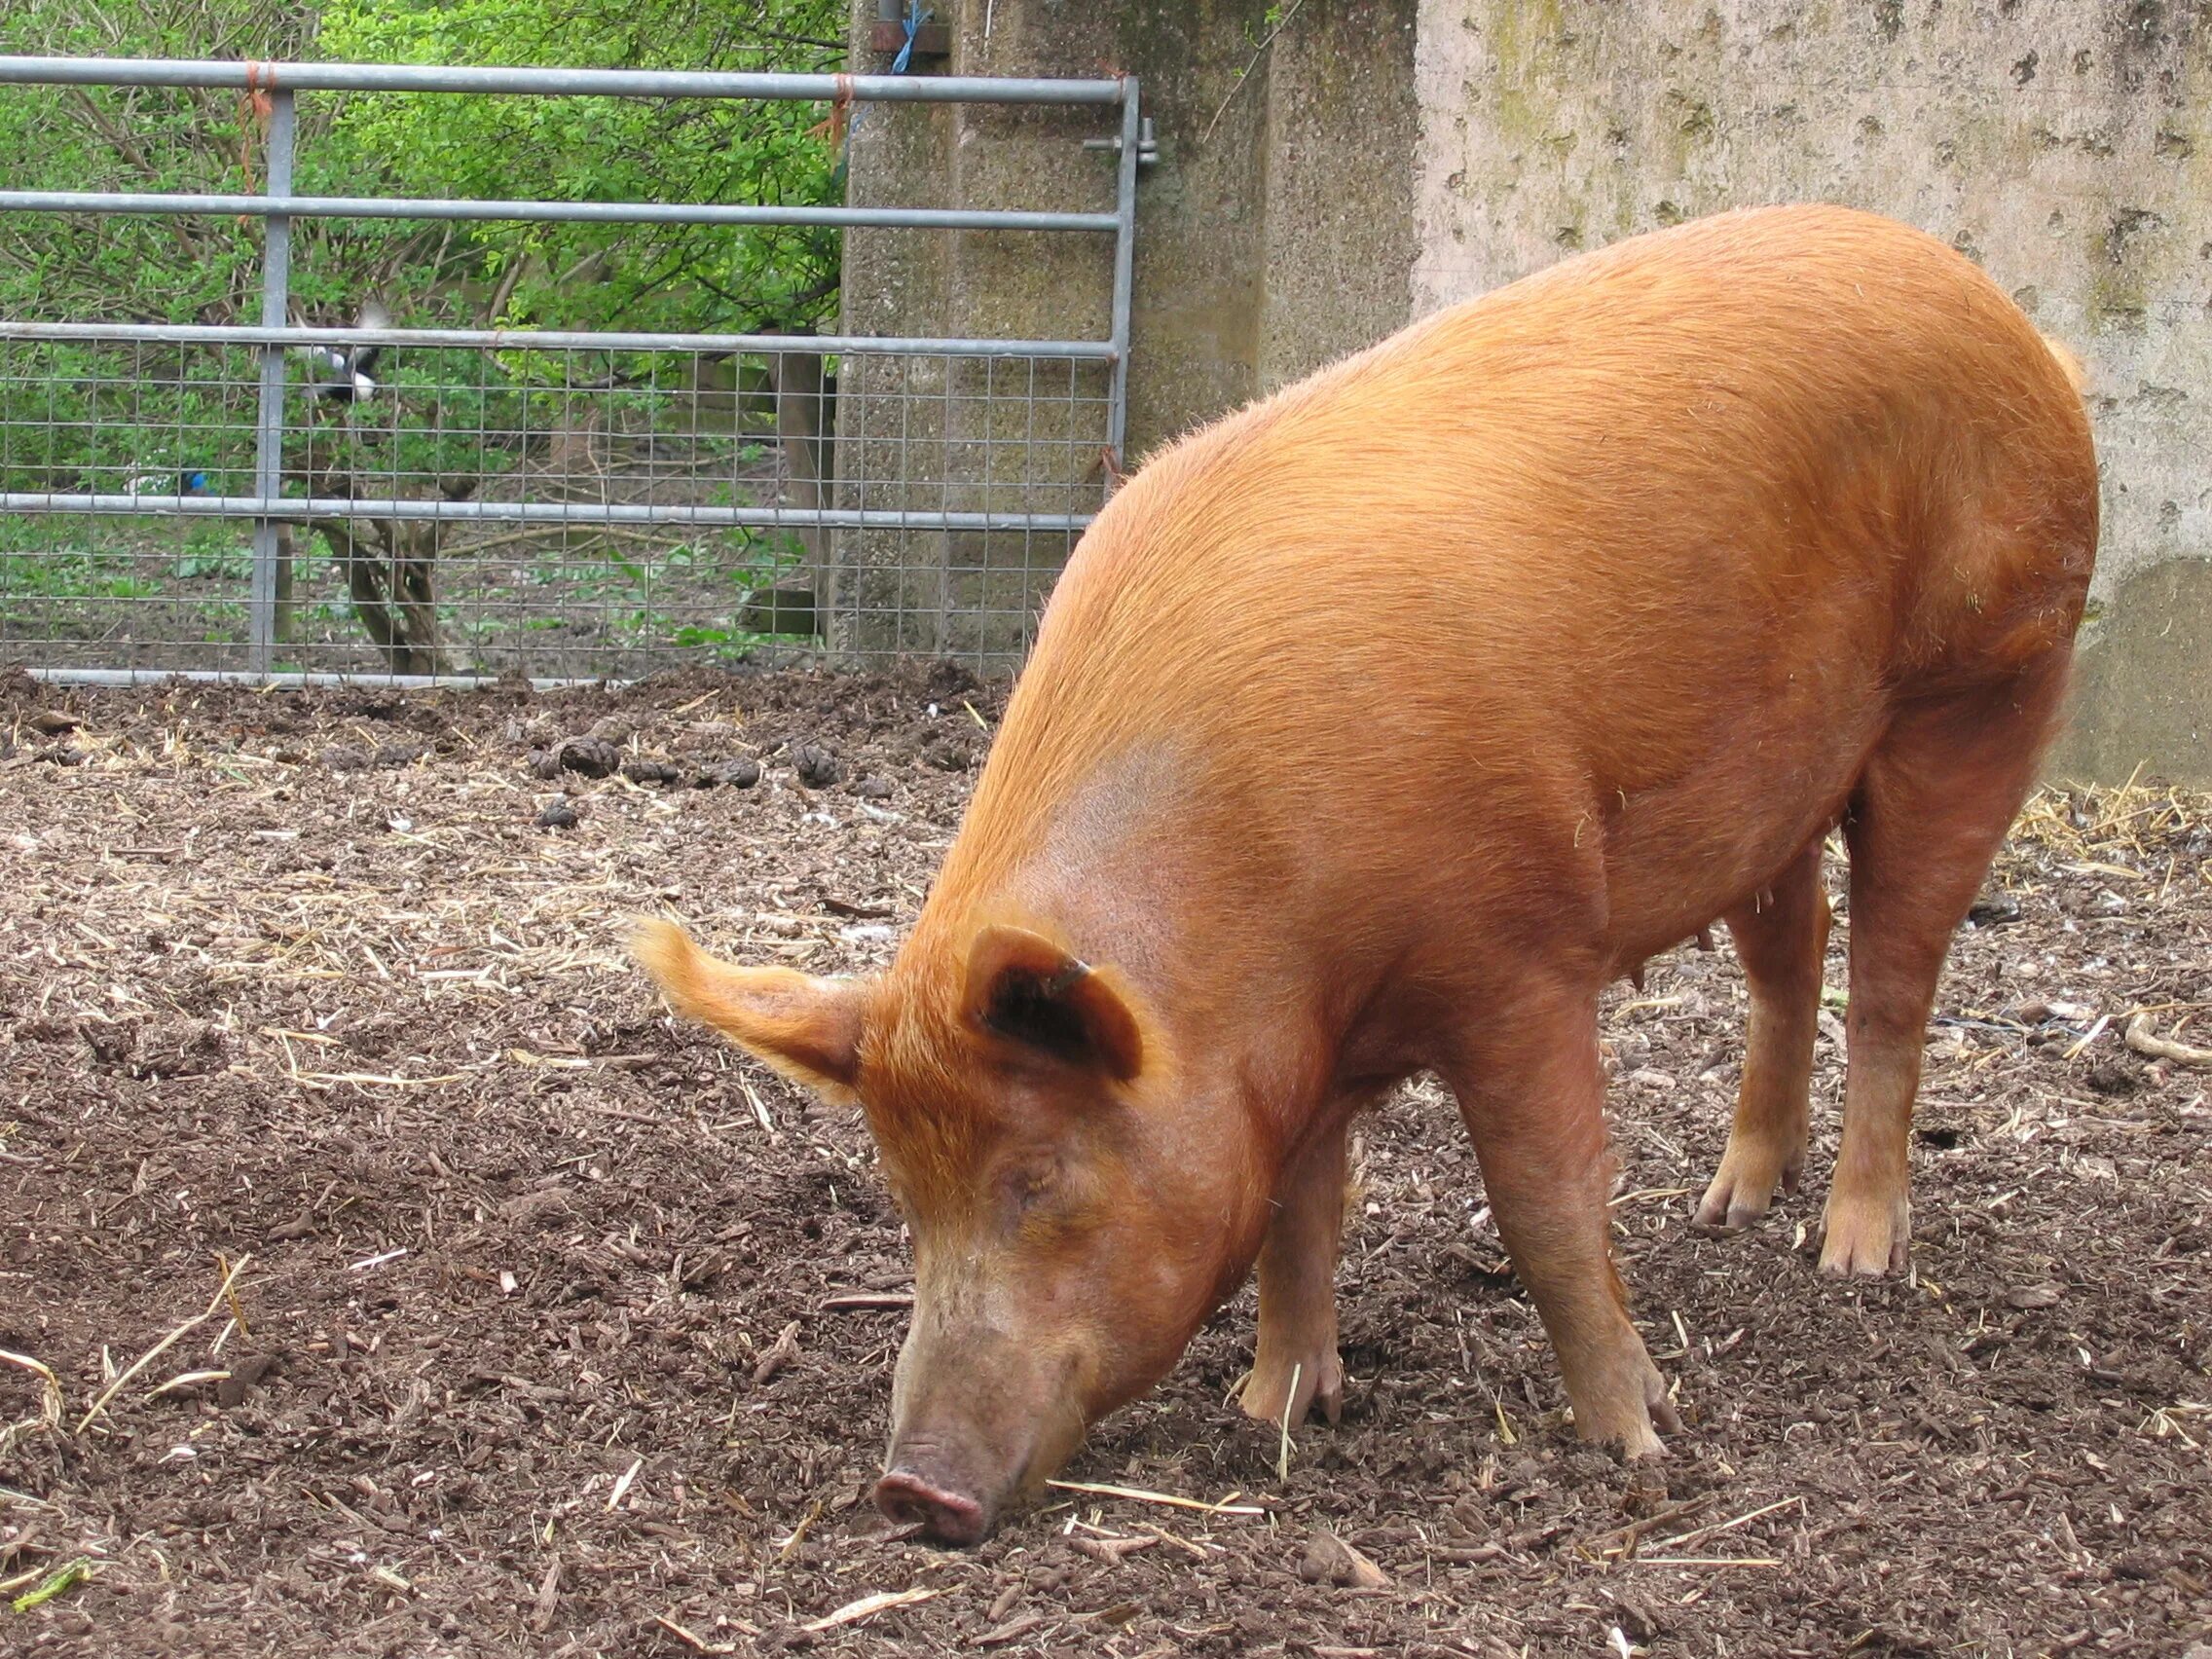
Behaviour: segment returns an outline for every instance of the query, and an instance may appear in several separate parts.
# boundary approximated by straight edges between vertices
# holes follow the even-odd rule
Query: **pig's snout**
[[[991,1530],[993,1516],[983,1502],[957,1490],[946,1480],[919,1471],[903,1460],[880,1479],[873,1492],[878,1508],[893,1522],[903,1525],[918,1524],[929,1541],[954,1547],[968,1547],[981,1542]]]

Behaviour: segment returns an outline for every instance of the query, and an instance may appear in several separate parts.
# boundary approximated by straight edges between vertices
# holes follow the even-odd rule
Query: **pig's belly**
[[[1872,701],[1859,707],[1763,723],[1666,787],[1630,794],[1605,823],[1604,868],[1608,942],[1615,960],[1626,966],[1671,947],[1769,886],[1811,839],[1825,834],[1840,818],[1888,713]]]

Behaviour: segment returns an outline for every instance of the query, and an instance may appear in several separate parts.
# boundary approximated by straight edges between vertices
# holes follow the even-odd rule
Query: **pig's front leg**
[[[1259,1311],[1256,1358],[1240,1398],[1243,1409],[1255,1419],[1280,1423],[1287,1410],[1292,1421],[1302,1421],[1317,1403],[1330,1422],[1338,1421],[1342,1408],[1343,1373],[1338,1354],[1334,1282],[1346,1205],[1346,1125],[1340,1122],[1323,1129],[1284,1170],[1274,1197],[1275,1209],[1258,1260]]]
[[[1609,1172],[1595,996],[1563,987],[1487,1021],[1451,1076],[1475,1145],[1490,1202],[1517,1275],[1531,1295],[1553,1346],[1582,1439],[1618,1444],[1631,1457],[1659,1455],[1663,1449],[1654,1425],[1672,1432],[1679,1426],[1663,1382],[1628,1314],[1624,1293],[1611,1260],[1607,1202]]]

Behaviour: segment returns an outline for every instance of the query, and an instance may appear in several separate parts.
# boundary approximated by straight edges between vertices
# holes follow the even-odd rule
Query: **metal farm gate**
[[[545,682],[627,678],[683,664],[817,653],[844,661],[921,653],[1002,667],[1019,658],[1051,579],[1117,477],[1124,440],[1139,124],[1136,82],[288,64],[0,57],[0,97],[80,96],[70,89],[174,89],[249,99],[260,114],[260,194],[0,190],[0,237],[25,249],[66,215],[176,215],[262,222],[259,324],[0,317],[0,659],[62,681],[119,682],[179,674],[270,682],[473,681],[518,673]],[[566,332],[394,326],[383,307],[346,326],[306,326],[293,281],[298,237],[314,221],[369,219],[1016,233],[1096,240],[1106,337],[1052,340],[784,334]],[[1085,147],[1107,152],[1090,210],[354,198],[293,193],[298,98],[387,93],[822,102],[834,112],[891,102],[1069,106],[1098,115]]]

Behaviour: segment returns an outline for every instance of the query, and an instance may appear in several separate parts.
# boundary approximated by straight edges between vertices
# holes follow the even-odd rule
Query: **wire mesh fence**
[[[0,658],[64,677],[198,673],[280,676],[630,678],[664,667],[811,652],[852,660],[924,653],[1003,666],[1023,652],[1047,590],[1118,471],[1134,156],[1119,168],[1114,213],[899,210],[883,216],[912,231],[975,219],[990,230],[1114,232],[1112,330],[1105,340],[1029,341],[401,328],[378,313],[350,328],[304,327],[286,299],[289,229],[326,207],[294,196],[275,155],[265,199],[73,200],[68,211],[120,214],[256,210],[271,225],[261,325],[0,319]],[[1134,91],[1121,83],[938,83],[937,94],[1069,102],[1071,85],[1134,132]],[[0,225],[55,211],[52,193],[0,192]],[[81,60],[0,60],[0,81],[35,79]],[[723,83],[803,82],[772,95],[830,94],[830,77],[728,77]],[[518,216],[574,210],[576,203],[473,203],[460,208]],[[836,224],[866,209],[791,210]],[[178,75],[238,65],[152,65]]]
[[[772,652],[1018,656],[1047,588],[1104,492],[1110,390],[1104,363],[1068,357],[521,349],[387,348],[359,372],[379,376],[374,396],[343,397],[326,365],[303,358],[286,387],[280,467],[284,496],[274,576],[271,672],[627,678],[682,662],[741,660]],[[259,360],[252,345],[0,340],[0,657],[41,667],[252,672]]]

